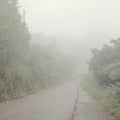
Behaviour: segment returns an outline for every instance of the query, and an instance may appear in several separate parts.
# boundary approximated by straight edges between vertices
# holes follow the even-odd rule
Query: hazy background
[[[86,61],[88,61],[91,55],[90,53],[90,49],[92,48],[101,46],[103,43],[107,43],[110,39],[119,37],[120,25],[119,23],[120,19],[120,1],[118,0],[20,0],[20,2],[25,10],[26,12],[26,19],[29,29],[34,36],[37,33],[44,34],[50,37],[50,36],[55,38],[53,39],[56,39],[59,49],[63,51],[64,53],[68,53],[73,55],[75,59],[80,59],[81,63],[81,67]]]

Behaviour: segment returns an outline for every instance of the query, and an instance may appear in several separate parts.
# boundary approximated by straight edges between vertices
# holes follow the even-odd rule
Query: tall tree
[[[97,49],[92,50],[93,56],[93,57],[89,63],[90,69],[91,70],[93,71],[94,75],[99,82],[99,83],[104,84],[108,84],[120,81],[120,75],[119,77],[120,67],[120,51],[119,53],[120,49],[120,40],[119,38],[116,40],[113,39],[109,42],[112,44],[108,45],[104,44],[103,48],[100,50],[95,50]]]
[[[22,18],[19,12],[18,0],[0,0],[0,68],[1,68],[3,72],[3,68],[4,69],[8,66],[12,64],[16,64],[14,63],[19,60],[24,59],[24,55],[25,57],[27,47],[29,47],[29,34],[26,25],[22,19]]]

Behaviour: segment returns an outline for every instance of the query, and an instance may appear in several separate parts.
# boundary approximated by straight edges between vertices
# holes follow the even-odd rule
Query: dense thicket
[[[90,71],[86,78],[81,82],[84,89],[86,90],[95,98],[101,103],[114,119],[115,120],[120,120],[120,38],[119,38],[115,40],[113,39],[111,40],[109,45],[103,45],[102,49],[98,50],[99,49],[94,49],[92,50],[93,56],[89,64]]]
[[[18,3],[18,0],[0,0],[0,101],[1,101],[22,96],[35,91],[42,87],[42,88],[50,86],[60,82],[63,81],[63,78],[67,77],[70,72],[69,65],[70,65],[66,59],[55,47],[53,50],[53,46],[50,46],[46,49],[40,47],[39,45],[31,44],[30,39],[30,35],[28,31],[28,29],[25,23],[24,18],[20,15]]]
[[[93,56],[93,57],[89,63],[90,69],[90,70],[94,72],[93,73],[96,78],[100,84],[109,84],[117,82],[120,82],[120,40],[119,38],[116,40],[113,39],[111,40],[109,45],[104,44],[102,49],[101,50],[95,49],[92,50]]]
[[[116,120],[120,120],[120,84],[119,82],[117,83],[112,84],[108,86],[108,85],[103,86],[102,84],[102,86],[99,84],[98,83],[94,77],[93,74],[90,73],[86,75],[83,79],[83,81],[81,81],[81,84],[83,88],[84,89],[94,98],[99,102],[110,115],[112,117],[109,119]]]

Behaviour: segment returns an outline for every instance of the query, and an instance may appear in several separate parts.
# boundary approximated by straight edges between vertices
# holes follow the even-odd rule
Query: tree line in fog
[[[17,98],[24,95],[32,93],[41,89],[42,88],[46,88],[50,86],[53,86],[60,83],[64,81],[65,77],[67,79],[71,72],[71,71],[70,67],[71,63],[67,61],[68,58],[70,62],[70,58],[66,56],[61,53],[60,52],[57,48],[54,43],[51,46],[52,42],[46,48],[42,47],[37,43],[35,43],[31,42],[31,35],[25,22],[25,16],[20,14],[18,0],[0,0],[0,101],[8,100],[13,98]],[[42,42],[42,39],[38,40]]]
[[[91,60],[89,62],[89,73],[82,83],[84,89],[86,90],[95,98],[101,103],[108,112],[114,119],[115,120],[120,120],[120,38],[116,39],[112,39],[110,42],[110,44],[104,44],[102,48],[103,49],[92,49],[93,56]]]
[[[103,45],[102,49],[98,50],[100,49],[92,49],[93,56],[90,62],[89,63],[90,69],[93,73],[97,81],[101,84],[108,84],[106,85],[118,82],[120,82],[120,38],[117,39],[113,39],[111,40],[109,45],[105,44]]]

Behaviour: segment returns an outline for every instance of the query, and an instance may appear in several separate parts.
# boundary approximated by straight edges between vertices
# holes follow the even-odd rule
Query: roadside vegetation
[[[89,74],[87,75],[86,76],[81,83],[81,84],[86,91],[87,91],[102,104],[109,113],[113,116],[115,120],[120,120],[120,39],[115,40],[113,39],[112,39],[109,45],[103,45],[103,46],[100,50],[96,49],[92,49],[93,56],[89,63]]]
[[[31,35],[25,22],[25,13],[21,14],[20,13],[19,7],[18,0],[0,0],[0,102],[1,102],[15,98],[20,98],[18,97],[24,96],[48,87],[57,85],[58,84],[63,82],[65,78],[69,76],[71,71],[69,67],[70,67],[71,63],[67,61],[68,57],[67,57],[58,51],[55,45],[51,45],[52,43],[46,48],[41,47],[40,45],[35,43],[33,44],[31,41]],[[37,41],[42,41],[42,39],[41,39]]]

